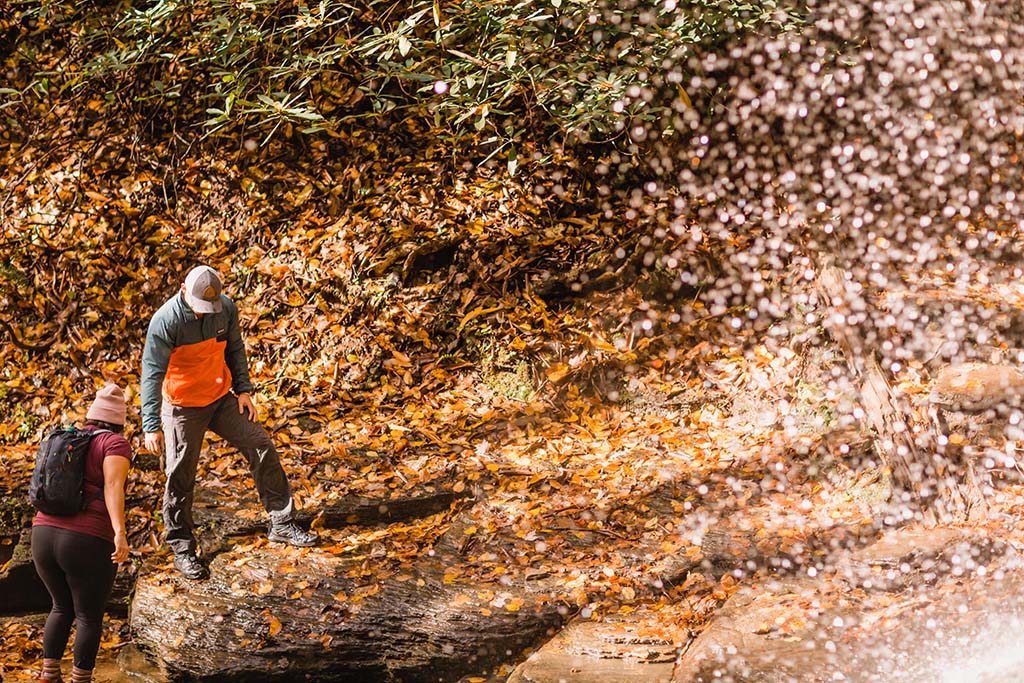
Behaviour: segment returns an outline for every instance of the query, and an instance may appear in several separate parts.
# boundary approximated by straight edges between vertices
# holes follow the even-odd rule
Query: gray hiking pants
[[[239,412],[238,401],[234,394],[228,394],[206,407],[179,407],[164,401],[161,414],[166,448],[166,484],[162,510],[166,541],[174,553],[196,550],[192,510],[198,461],[206,431],[210,429],[240,451],[247,461],[262,503],[274,524],[285,523],[293,518],[293,505],[290,487],[271,438],[263,427]]]

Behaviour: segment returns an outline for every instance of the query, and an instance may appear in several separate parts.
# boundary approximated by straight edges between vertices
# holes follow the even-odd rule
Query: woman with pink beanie
[[[84,494],[89,501],[78,515],[56,516],[38,512],[33,521],[31,544],[34,565],[51,595],[53,605],[45,625],[43,641],[43,666],[39,681],[62,682],[60,663],[69,639],[72,622],[77,621],[71,683],[90,683],[100,643],[105,607],[111,593],[118,564],[128,561],[129,548],[125,529],[124,490],[132,456],[130,445],[123,435],[126,418],[125,399],[121,387],[108,385],[99,390],[87,413],[84,429],[94,431],[86,459],[84,479]]]

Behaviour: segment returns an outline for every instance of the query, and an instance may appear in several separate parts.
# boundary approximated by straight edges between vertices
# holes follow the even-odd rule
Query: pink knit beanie
[[[119,386],[110,384],[104,387],[98,391],[96,397],[87,412],[86,419],[101,421],[116,425],[124,425],[126,420],[126,408],[124,395],[122,390]]]

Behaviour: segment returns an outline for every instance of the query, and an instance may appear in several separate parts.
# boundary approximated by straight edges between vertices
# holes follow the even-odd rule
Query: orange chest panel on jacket
[[[189,407],[197,407],[209,405],[225,395],[231,387],[231,374],[225,360],[226,341],[220,341],[215,338],[178,347],[172,351],[163,384],[163,394],[165,399],[176,406]]]

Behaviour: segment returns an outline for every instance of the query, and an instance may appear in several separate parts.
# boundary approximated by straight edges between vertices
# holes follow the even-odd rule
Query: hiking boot
[[[199,559],[195,553],[190,551],[177,554],[174,557],[174,567],[186,578],[192,580],[201,580],[209,578],[210,574],[207,568]]]
[[[267,538],[271,541],[285,543],[299,547],[310,547],[315,545],[319,542],[319,538],[316,534],[306,531],[293,522],[278,524],[272,524]]]

